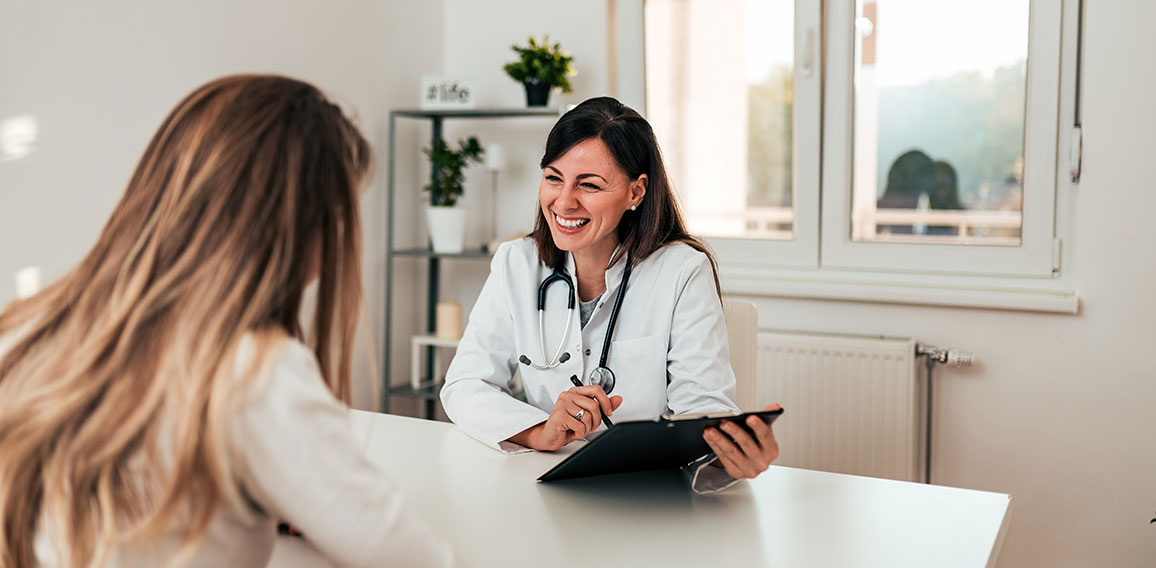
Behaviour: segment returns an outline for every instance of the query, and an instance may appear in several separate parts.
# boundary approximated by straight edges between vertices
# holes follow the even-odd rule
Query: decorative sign
[[[419,109],[428,110],[470,109],[475,108],[474,90],[473,82],[467,79],[439,76],[427,76],[422,77]]]

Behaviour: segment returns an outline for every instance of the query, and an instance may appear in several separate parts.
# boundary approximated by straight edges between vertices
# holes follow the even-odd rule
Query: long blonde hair
[[[248,75],[220,78],[197,89],[174,108],[152,139],[96,245],[72,271],[34,297],[10,304],[0,315],[0,338],[16,339],[0,361],[0,567],[35,566],[33,544],[42,517],[72,566],[104,565],[116,546],[147,541],[176,525],[184,528],[186,552],[202,537],[219,503],[241,502],[225,449],[228,415],[255,374],[238,377],[234,367],[242,337],[253,337],[257,353],[273,352],[286,338],[310,339],[328,388],[344,403],[350,400],[351,352],[361,297],[359,190],[372,162],[369,146],[353,124],[315,86],[285,77]],[[316,311],[308,335],[298,323],[303,291],[315,275],[319,278]]]

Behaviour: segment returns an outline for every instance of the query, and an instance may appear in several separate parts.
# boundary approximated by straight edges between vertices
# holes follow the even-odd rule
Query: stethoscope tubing
[[[574,311],[573,307],[573,300],[571,299],[567,317],[566,326],[564,332],[553,357],[546,360],[546,364],[542,366],[530,363],[535,369],[542,370],[553,369],[570,358],[567,356],[563,357],[563,352],[572,323]],[[538,309],[539,321],[539,328],[540,344],[543,356],[546,356],[546,346],[544,332],[544,305]],[[540,292],[539,296],[544,300],[539,303],[544,304],[545,293]]]
[[[612,311],[608,325],[607,333],[601,351],[598,368],[607,368],[608,352],[610,346],[622,303],[624,298],[628,281],[631,274],[632,266],[629,262],[627,262],[624,273]]]
[[[544,318],[546,298],[549,287],[556,282],[560,281],[566,284],[568,290],[567,307],[567,322],[561,339],[553,357],[546,360],[544,365],[536,364],[524,354],[519,357],[520,362],[538,370],[550,370],[569,360],[569,352],[563,352],[569,335],[575,309],[576,292],[573,281],[567,274],[555,269],[540,285],[538,292],[537,307],[539,318],[539,336],[542,355],[547,358]],[[627,257],[623,276],[610,317],[597,368],[594,373],[604,370],[611,376],[609,388],[613,388],[613,373],[606,367],[609,349],[633,266]]]

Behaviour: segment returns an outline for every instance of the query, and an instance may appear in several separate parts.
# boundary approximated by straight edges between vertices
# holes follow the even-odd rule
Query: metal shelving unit
[[[391,397],[406,397],[424,400],[426,418],[434,418],[440,381],[438,377],[426,376],[415,389],[407,378],[404,386],[394,385],[390,373],[392,328],[393,261],[398,258],[427,258],[427,281],[426,332],[434,333],[440,280],[440,265],[442,260],[488,260],[491,255],[481,250],[452,254],[435,253],[430,249],[395,249],[393,231],[395,184],[394,178],[395,164],[396,122],[398,118],[429,120],[431,124],[431,144],[442,139],[442,129],[445,119],[487,119],[531,117],[557,118],[566,111],[565,107],[537,107],[529,108],[450,110],[395,110],[390,113],[386,211],[387,233],[385,273],[385,302],[384,363],[382,367],[382,392],[381,409],[389,413]],[[435,347],[425,348],[425,369],[431,373],[434,367]],[[432,170],[431,177],[435,183],[438,178],[438,171]]]

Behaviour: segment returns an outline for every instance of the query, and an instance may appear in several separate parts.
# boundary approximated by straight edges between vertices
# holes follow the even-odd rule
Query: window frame
[[[849,257],[865,247],[846,247],[831,254],[829,247],[855,244],[906,248],[936,246],[893,243],[850,243],[850,199],[850,135],[843,134],[845,182],[841,189],[831,183],[834,172],[828,169],[834,162],[827,152],[833,135],[829,81],[832,53],[832,6],[847,5],[845,27],[856,17],[854,0],[796,1],[796,103],[806,98],[805,83],[799,75],[810,28],[816,45],[814,75],[819,87],[818,115],[800,117],[800,105],[795,105],[796,158],[807,153],[804,121],[809,117],[820,121],[819,142],[810,154],[817,163],[818,176],[811,186],[806,180],[806,169],[795,163],[796,240],[779,242],[750,239],[707,239],[718,258],[724,293],[751,296],[949,306],[1076,314],[1079,310],[1079,299],[1073,284],[1074,192],[1079,182],[1069,177],[1068,149],[1073,140],[1078,85],[1077,64],[1081,47],[1078,38],[1080,0],[1063,0],[1049,7],[1043,0],[1033,0],[1029,8],[1029,79],[1025,127],[1025,162],[1044,160],[1032,170],[1033,182],[1052,180],[1029,224],[1048,228],[1040,239],[1033,234],[1026,269],[1015,264],[1023,259],[998,259],[1001,264],[965,267],[973,270],[916,262],[859,262]],[[636,107],[645,113],[645,73],[626,74],[619,68],[617,85],[625,94],[636,93]],[[644,0],[622,0],[618,13],[629,12],[645,34]],[[644,43],[640,41],[624,57],[637,71],[645,70]],[[1038,134],[1028,134],[1040,119],[1048,122],[1050,144],[1040,140]],[[1032,97],[1052,98],[1047,116],[1040,116]],[[850,34],[844,40],[852,55],[844,55],[849,85],[854,46]],[[848,90],[844,99],[847,129],[851,128],[851,94]],[[1052,47],[1045,66],[1038,43],[1046,40]],[[1024,210],[1024,239],[1028,239],[1029,211]],[[818,13],[815,21],[804,20],[810,6]],[[618,28],[619,46],[630,30]],[[956,247],[973,250],[998,248],[972,245]],[[810,197],[815,200],[813,218],[808,215]],[[1031,72],[1050,75],[1032,81]],[[813,240],[808,240],[808,229],[815,231]],[[839,191],[841,201],[829,197]],[[1028,135],[1035,136],[1028,150]]]
[[[1029,39],[1025,107],[1022,242],[1020,246],[1003,246],[853,241],[851,237],[851,213],[854,129],[854,40],[855,0],[832,0],[832,4],[844,6],[846,10],[831,10],[827,22],[827,57],[823,138],[822,243],[821,266],[830,269],[949,273],[1051,278],[1059,268],[1052,260],[1055,235],[1056,160],[1059,137],[1059,117],[1061,41],[1061,4],[1053,1],[1031,0],[1029,10]]]
[[[793,109],[792,145],[793,239],[785,240],[709,237],[705,239],[716,254],[721,269],[798,268],[815,269],[819,267],[820,233],[821,120],[822,114],[822,12],[820,2],[795,1]]]
[[[794,40],[793,126],[792,130],[793,158],[792,186],[793,196],[793,237],[789,239],[771,239],[708,237],[703,238],[715,253],[722,271],[734,270],[745,271],[772,268],[818,269],[819,263],[819,237],[821,154],[822,70],[822,2],[795,1]],[[635,106],[646,116],[646,72],[645,41],[639,41],[636,34],[629,33],[629,23],[638,22],[645,36],[645,0],[624,0],[616,3],[615,17],[619,23],[628,22],[627,26],[615,25],[613,49],[624,56],[614,58],[616,89],[624,99],[636,100]],[[623,72],[623,68],[638,70],[632,74]],[[677,189],[679,180],[674,180]]]

